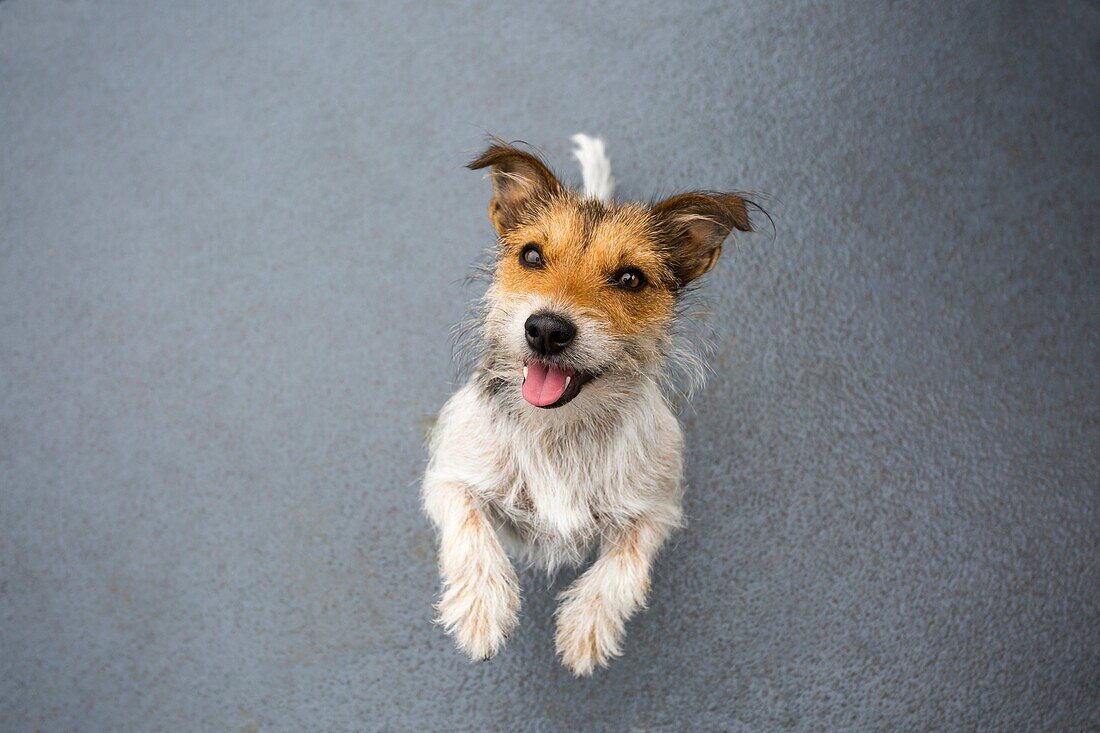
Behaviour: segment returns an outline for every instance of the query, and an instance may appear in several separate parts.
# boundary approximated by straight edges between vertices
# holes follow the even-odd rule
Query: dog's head
[[[472,169],[490,168],[493,190],[488,214],[499,235],[492,284],[487,293],[486,332],[493,358],[492,368],[498,384],[517,388],[527,402],[543,409],[567,405],[583,391],[595,397],[621,394],[642,379],[650,379],[660,369],[667,352],[677,300],[688,284],[714,267],[730,230],[751,230],[744,199],[729,193],[696,192],[677,195],[650,206],[638,203],[605,203],[568,190],[538,157],[507,144],[496,143],[468,165]]]

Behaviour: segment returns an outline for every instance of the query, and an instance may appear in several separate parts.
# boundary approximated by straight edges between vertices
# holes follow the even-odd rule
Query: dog
[[[595,561],[559,597],[554,644],[563,664],[576,676],[587,676],[621,654],[625,623],[646,602],[654,558],[682,521],[682,433],[663,385],[677,348],[673,332],[679,304],[689,285],[713,268],[731,231],[752,231],[746,200],[742,194],[701,191],[679,194],[652,204],[615,201],[610,163],[600,140],[577,134],[575,155],[582,165],[583,193],[563,185],[540,157],[496,138],[468,167],[489,170],[493,188],[488,214],[499,238],[474,336],[482,352],[467,382],[444,405],[429,440],[429,459],[422,485],[423,508],[438,532],[442,589],[437,620],[475,661],[493,658],[517,624],[521,592],[511,557],[547,570],[580,565],[596,550]]]

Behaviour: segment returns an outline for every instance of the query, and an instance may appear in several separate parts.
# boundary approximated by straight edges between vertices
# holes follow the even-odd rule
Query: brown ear
[[[562,185],[544,163],[534,155],[502,142],[493,144],[466,167],[475,170],[491,167],[494,195],[489,207],[489,215],[499,234],[519,223],[529,205],[539,200],[543,200],[564,190]]]
[[[732,230],[752,231],[744,199],[732,193],[694,192],[675,196],[653,205],[652,211],[665,229],[672,256],[672,268],[681,286],[711,270],[719,258],[723,242]]]

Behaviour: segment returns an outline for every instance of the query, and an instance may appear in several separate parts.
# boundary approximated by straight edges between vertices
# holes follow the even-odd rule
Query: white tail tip
[[[571,138],[575,144],[574,157],[580,162],[585,195],[606,202],[611,202],[614,190],[614,180],[612,176],[610,161],[605,152],[603,140],[578,133]]]

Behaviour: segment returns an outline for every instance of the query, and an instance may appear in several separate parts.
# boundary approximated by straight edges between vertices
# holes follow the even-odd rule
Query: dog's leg
[[[457,645],[475,660],[489,659],[495,655],[516,624],[520,603],[518,579],[492,527],[472,501],[464,486],[456,483],[440,482],[425,486],[423,504],[440,533],[439,565],[443,584],[442,598],[436,607],[439,613],[438,622],[455,637]]]
[[[561,602],[557,614],[556,648],[564,664],[577,676],[589,676],[597,665],[606,667],[610,659],[618,656],[625,623],[639,607],[644,606],[649,589],[651,564],[661,546],[670,533],[673,525],[642,518],[616,535],[604,541],[598,558],[589,569],[558,597]]]

